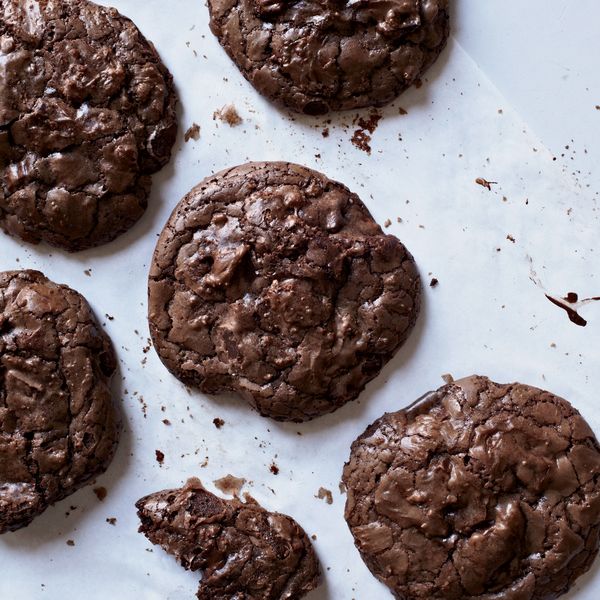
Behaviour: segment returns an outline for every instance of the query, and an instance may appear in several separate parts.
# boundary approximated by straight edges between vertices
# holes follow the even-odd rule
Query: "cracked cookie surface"
[[[499,385],[484,377],[472,376],[444,386],[405,410],[384,415],[353,443],[349,462],[345,466],[343,479],[348,491],[345,515],[358,549],[371,571],[393,591],[397,598],[408,600],[434,599],[537,600],[554,598],[568,590],[577,577],[589,568],[598,550],[600,519],[600,448],[592,430],[578,412],[566,401],[546,391],[522,384]]]
[[[230,57],[256,89],[265,96],[296,111],[310,115],[324,114],[331,110],[345,110],[368,106],[381,106],[391,101],[418,80],[440,54],[446,43],[449,33],[448,0],[208,0],[211,28]]]
[[[70,494],[106,469],[113,456],[118,436],[116,415],[108,385],[116,366],[116,360],[109,340],[96,321],[87,302],[81,295],[66,286],[53,283],[38,271],[0,272],[0,533],[24,527],[51,504]]]
[[[82,0],[0,0],[0,226],[7,233],[34,243],[43,241],[73,252],[106,243],[130,228],[144,213],[151,184],[150,176],[168,162],[176,133],[175,96],[171,76],[152,45],[145,39],[133,23],[113,9]]]
[[[303,421],[330,412],[357,397],[368,381],[373,379],[406,339],[414,325],[419,310],[420,280],[413,258],[397,238],[383,233],[359,198],[342,185],[307,167],[281,163],[250,163],[215,174],[199,184],[176,206],[159,239],[151,265],[149,281],[149,322],[154,345],[164,364],[182,381],[209,393],[236,391],[263,415],[280,420]]]
[[[197,597],[201,600],[297,600],[319,585],[320,567],[311,543],[303,529],[289,516],[265,510],[249,497],[245,503],[238,499],[224,500],[205,490],[198,479],[190,479],[183,488],[163,491],[148,495],[136,503],[141,524],[139,530],[152,542],[174,556],[181,565],[192,571],[202,570],[203,574]]]

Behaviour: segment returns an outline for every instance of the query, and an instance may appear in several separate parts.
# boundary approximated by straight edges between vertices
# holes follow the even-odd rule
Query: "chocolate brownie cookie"
[[[42,241],[74,252],[108,242],[131,227],[145,211],[151,182],[150,176],[168,161],[176,133],[175,96],[171,76],[152,45],[145,39],[132,22],[111,8],[106,8],[84,0],[0,0],[0,227],[7,233],[34,243]]]
[[[0,272],[0,533],[24,527],[51,504],[70,494],[106,469],[113,456],[118,436],[115,410],[112,403],[109,380],[116,368],[116,360],[109,340],[96,321],[87,302],[80,294],[64,285],[57,285],[37,271]]]
[[[348,489],[345,515],[357,546],[370,570],[402,600],[458,599],[537,600],[555,598],[568,590],[578,576],[589,568],[598,550],[600,522],[600,447],[588,424],[568,402],[541,389],[519,384],[499,385],[484,377],[472,376],[441,388],[404,410],[384,415],[353,443],[350,459],[344,469],[343,480]]]
[[[319,585],[320,567],[310,540],[302,528],[289,516],[267,511],[248,496],[245,504],[238,499],[224,500],[205,490],[198,479],[190,479],[183,488],[163,491],[146,496],[136,503],[141,524],[139,529],[153,544],[157,544],[174,556],[181,565],[192,571],[203,570],[203,575],[197,596],[201,600],[297,600]]]
[[[445,46],[449,33],[448,0],[208,0],[211,29],[246,78],[265,96],[296,111],[311,115],[323,114],[331,110],[345,110],[372,105],[381,106],[391,101],[415,82],[435,60]]]
[[[149,322],[154,345],[164,364],[181,380],[210,394],[231,389],[249,401],[262,415],[281,420],[303,421],[327,413],[356,398],[368,381],[375,377],[409,335],[419,310],[420,281],[413,258],[399,240],[383,233],[359,198],[339,183],[303,166],[281,163],[251,163],[217,173],[201,182],[176,206],[159,239],[151,265],[149,285]]]

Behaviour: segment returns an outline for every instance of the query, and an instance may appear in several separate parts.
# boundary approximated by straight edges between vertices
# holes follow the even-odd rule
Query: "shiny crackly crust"
[[[448,0],[305,0],[209,0],[210,26],[224,48],[246,78],[265,96],[296,111],[308,114],[322,114],[332,110],[346,110],[370,105],[381,106],[391,101],[415,82],[438,57],[445,45],[449,34]]]
[[[303,529],[289,516],[265,510],[251,499],[244,503],[237,499],[224,500],[205,490],[198,479],[190,479],[183,488],[163,491],[148,495],[136,503],[141,524],[139,530],[153,543],[159,545],[187,569],[204,571],[197,596],[201,600],[297,600],[319,585],[320,567],[311,543]]]
[[[118,437],[117,421],[108,384],[116,366],[116,360],[109,340],[96,321],[85,299],[78,293],[66,286],[54,284],[38,271],[0,272],[0,533],[26,526],[52,503],[70,494],[106,469],[113,456]]]
[[[149,280],[149,322],[154,345],[164,364],[181,380],[210,393],[232,390],[244,397],[262,414],[276,419],[302,421],[332,411],[356,397],[407,338],[414,325],[419,309],[420,281],[412,256],[397,238],[383,233],[359,198],[342,185],[310,169],[287,163],[251,163],[207,177],[176,206],[160,237],[152,261]]]
[[[348,489],[345,516],[362,556],[372,572],[392,589],[397,598],[408,600],[435,599],[539,600],[553,598],[565,592],[590,566],[598,551],[600,523],[600,448],[594,434],[579,413],[567,401],[536,388],[520,384],[499,385],[486,378],[474,376],[443,387],[409,409],[384,415],[354,442],[342,478]]]
[[[33,244],[42,240],[73,252],[106,243],[131,227],[144,212],[151,183],[150,176],[168,161],[176,134],[175,95],[171,76],[155,50],[131,21],[112,9],[83,0],[0,0],[0,55],[2,62],[2,81],[0,93],[0,228]]]

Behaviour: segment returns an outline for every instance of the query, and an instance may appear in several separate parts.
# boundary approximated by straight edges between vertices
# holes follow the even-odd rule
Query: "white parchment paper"
[[[584,329],[569,322],[565,313],[546,299],[544,289],[559,296],[575,290],[581,297],[598,296],[598,197],[577,169],[578,157],[572,147],[554,159],[454,37],[420,89],[413,89],[379,113],[384,115],[371,140],[371,156],[350,144],[356,115],[369,116],[369,110],[316,120],[288,114],[272,107],[247,84],[208,30],[208,11],[200,0],[112,0],[112,4],[132,19],[155,44],[174,76],[179,94],[180,132],[171,163],[155,177],[148,212],[131,231],[106,247],[72,255],[44,246],[31,246],[0,236],[0,269],[35,268],[85,294],[112,338],[121,364],[113,389],[122,407],[124,430],[116,458],[105,476],[49,509],[26,529],[0,537],[0,599],[193,599],[200,576],[186,572],[138,533],[134,502],[146,493],[181,484],[188,476],[198,476],[212,490],[212,481],[229,473],[249,480],[245,489],[267,508],[293,515],[315,540],[325,574],[323,586],[310,595],[310,600],[367,600],[392,598],[363,565],[342,516],[345,497],[337,486],[352,440],[385,411],[398,410],[442,383],[441,375],[485,374],[500,382],[516,380],[546,388],[569,399],[600,434],[600,305],[588,304],[580,313],[590,322]],[[386,231],[397,235],[415,255],[425,283],[422,315],[409,341],[356,402],[306,425],[280,424],[263,419],[234,397],[211,398],[184,388],[164,368],[152,349],[147,353],[146,272],[159,231],[176,203],[194,185],[211,172],[249,160],[290,160],[315,168],[356,190],[380,223],[392,221]],[[568,598],[596,599],[600,589],[598,564],[578,584]],[[213,118],[213,112],[228,103],[234,103],[244,123],[233,128]],[[200,140],[184,143],[183,134],[194,122],[201,126]],[[332,491],[333,505],[316,498],[320,486]],[[101,503],[93,492],[95,486],[105,486],[109,494]],[[479,177],[494,182],[491,192],[474,182]],[[154,460],[157,448],[166,455],[162,467]],[[212,423],[217,416],[226,422],[219,430]],[[433,276],[440,281],[434,289],[427,285]],[[269,468],[274,462],[280,470],[276,476]]]

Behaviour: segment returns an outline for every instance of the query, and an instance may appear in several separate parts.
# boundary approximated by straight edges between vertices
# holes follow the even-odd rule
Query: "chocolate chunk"
[[[348,489],[345,516],[359,550],[370,570],[400,598],[461,600],[465,598],[489,598],[523,600],[555,598],[570,588],[576,579],[589,568],[598,550],[600,526],[600,447],[588,424],[568,402],[543,390],[520,384],[499,385],[484,377],[472,376],[439,388],[405,410],[384,415],[353,443],[349,462],[345,465],[343,480]]]
[[[24,527],[51,504],[72,493],[106,469],[113,456],[118,437],[117,421],[108,382],[116,368],[116,361],[109,339],[98,324],[84,298],[78,293],[66,286],[53,283],[37,271],[0,272],[0,533]]]
[[[190,479],[183,488],[161,491],[142,498],[136,504],[141,524],[139,530],[154,544],[160,545],[166,552],[173,555],[182,566],[193,571],[202,570],[203,575],[197,596],[200,600],[284,600],[299,599],[318,586],[320,575],[319,564],[309,539],[301,527],[289,516],[267,511],[251,499],[244,503],[238,499],[224,500],[207,491],[197,479]]]
[[[232,60],[258,91],[267,97],[296,111],[311,115],[323,114],[331,110],[345,110],[372,105],[381,106],[391,101],[419,79],[440,54],[446,43],[449,33],[448,0],[209,0],[210,27]]]
[[[359,198],[342,185],[311,169],[287,163],[251,163],[212,175],[192,190],[176,207],[159,238],[151,266],[149,282],[149,322],[155,348],[164,364],[182,381],[209,393],[234,390],[265,416],[279,420],[304,421],[332,411],[356,397],[409,336],[419,311],[420,281],[413,258],[397,238],[383,233]]]
[[[150,176],[168,161],[176,134],[175,95],[171,76],[152,45],[145,39],[133,23],[113,9],[82,0],[3,0],[0,4],[0,62],[2,69],[0,97],[0,227],[7,233],[34,243],[43,241],[73,252],[108,242],[130,228],[144,212],[150,187]]]

